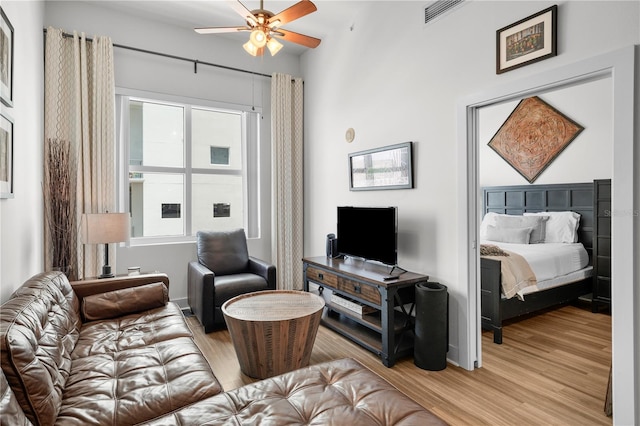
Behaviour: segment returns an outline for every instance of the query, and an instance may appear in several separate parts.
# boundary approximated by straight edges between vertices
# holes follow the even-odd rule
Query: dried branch
[[[77,224],[73,190],[75,191],[72,156],[71,155],[70,142],[49,138],[45,147],[45,157],[46,163],[43,187],[45,202],[45,215],[50,237],[52,260],[52,266],[58,268],[67,274],[70,280],[76,279],[77,239]]]

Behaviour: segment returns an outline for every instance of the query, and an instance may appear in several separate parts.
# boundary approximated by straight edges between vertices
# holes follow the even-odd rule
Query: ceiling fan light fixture
[[[279,19],[276,19],[275,21],[269,22],[268,27],[272,29],[278,28],[281,22]]]
[[[244,50],[248,53],[253,56],[257,56],[258,50],[258,48],[250,41],[249,41],[244,44],[243,45]]]
[[[249,39],[243,46],[244,50],[252,56],[264,56],[265,46],[274,57],[284,46],[272,38],[276,37],[310,48],[315,48],[320,44],[321,40],[317,38],[282,29],[282,26],[318,10],[311,0],[299,0],[294,4],[276,14],[264,8],[264,0],[260,0],[260,9],[250,10],[242,3],[246,0],[228,0],[231,7],[246,21],[244,26],[209,27],[193,29],[200,34],[211,34],[239,32],[250,32]]]
[[[266,45],[267,41],[267,36],[263,30],[259,28],[256,28],[251,32],[250,37],[250,42],[257,48],[263,47]]]
[[[249,15],[251,16],[247,16],[246,19],[247,23],[252,27],[254,27],[258,25],[258,23],[254,17],[253,15]]]
[[[266,45],[269,50],[271,54],[271,56],[275,56],[281,49],[284,46],[274,38],[270,37]]]

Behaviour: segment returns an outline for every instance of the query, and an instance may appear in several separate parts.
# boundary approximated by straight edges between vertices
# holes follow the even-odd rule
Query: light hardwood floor
[[[470,371],[449,364],[445,370],[435,372],[422,370],[414,365],[412,357],[403,358],[392,368],[385,368],[376,356],[321,325],[311,358],[311,364],[347,357],[353,357],[384,378],[413,399],[452,425],[611,425],[611,418],[604,415],[603,409],[611,358],[611,322],[609,314],[592,313],[588,307],[566,306],[510,323],[504,328],[504,344],[498,345],[492,344],[492,333],[484,332],[482,337],[483,353],[483,368]],[[230,390],[254,381],[241,373],[228,332],[224,330],[206,334],[195,317],[189,317],[188,321],[198,344],[225,390]]]

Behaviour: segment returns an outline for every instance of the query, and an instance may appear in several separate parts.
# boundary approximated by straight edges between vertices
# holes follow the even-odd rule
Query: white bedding
[[[587,266],[589,261],[588,254],[584,247],[581,243],[554,243],[532,244],[517,244],[489,241],[484,241],[481,243],[496,245],[505,250],[517,253],[524,257],[528,262],[538,281],[543,281],[558,277],[578,270]]]
[[[522,297],[533,292],[577,281],[591,275],[592,267],[588,265],[589,259],[587,251],[581,243],[554,243],[532,244],[515,244],[483,240],[481,244],[489,244],[496,245],[505,250],[519,254],[526,259],[535,275],[537,280],[537,285],[527,287],[518,292],[518,296]]]

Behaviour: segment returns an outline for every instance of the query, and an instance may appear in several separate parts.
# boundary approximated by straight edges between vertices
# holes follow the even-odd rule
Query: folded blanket
[[[516,295],[522,300],[524,298],[517,293],[524,288],[536,284],[537,280],[535,275],[525,258],[516,253],[499,249],[507,255],[502,255],[482,256],[501,261],[501,283],[503,292],[506,298],[511,298]],[[482,254],[482,245],[481,247],[481,256]]]
[[[509,256],[509,254],[503,250],[498,246],[489,244],[481,244],[480,247],[480,255],[483,256]]]

